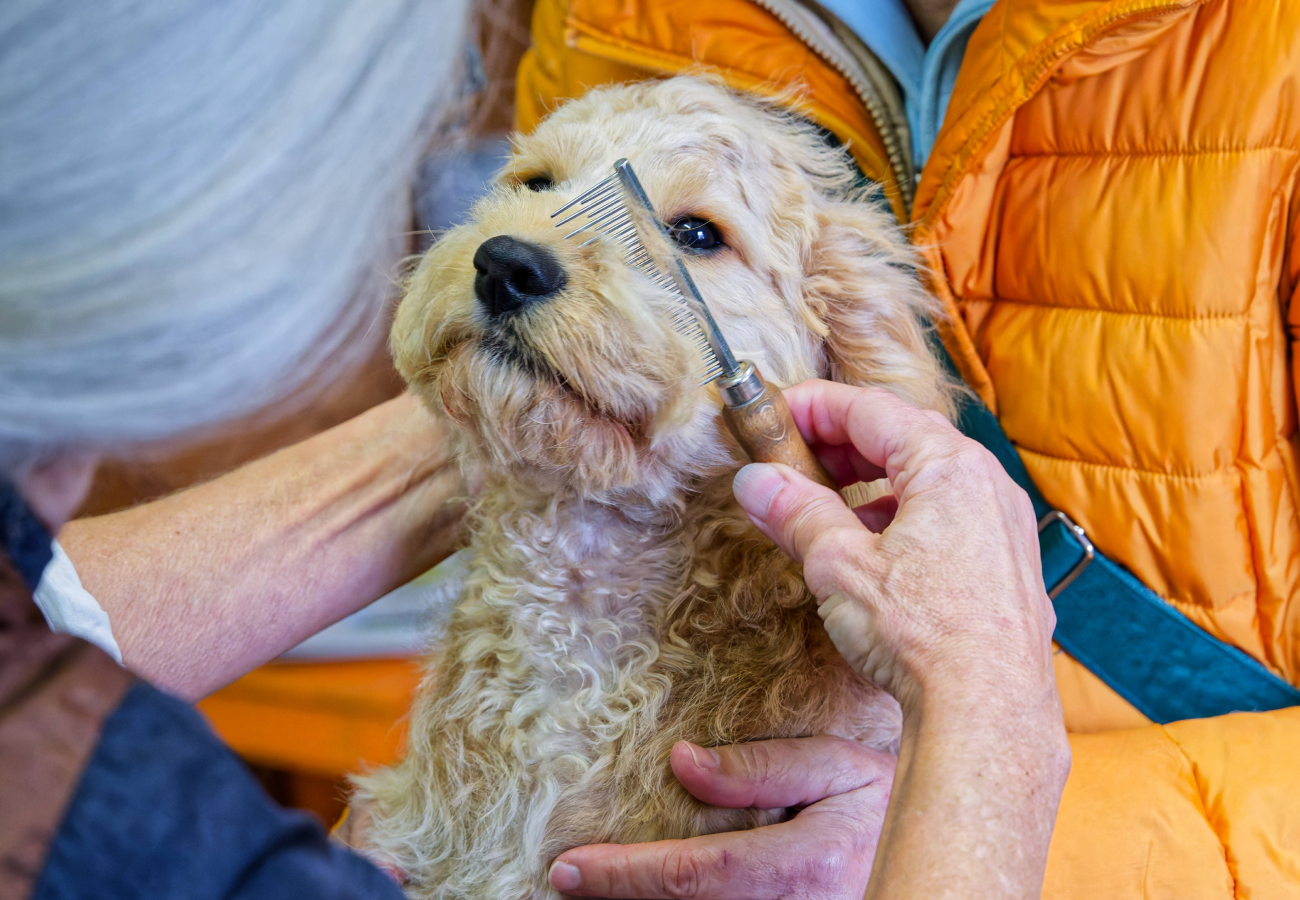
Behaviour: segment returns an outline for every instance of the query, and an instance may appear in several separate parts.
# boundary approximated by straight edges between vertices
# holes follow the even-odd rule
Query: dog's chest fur
[[[896,739],[898,724],[894,702],[851,672],[829,643],[797,567],[744,523],[722,480],[675,510],[656,510],[559,502],[504,489],[484,491],[498,500],[476,517],[471,577],[437,658],[432,661],[412,717],[407,759],[399,766],[362,780],[358,800],[374,815],[369,847],[408,873],[412,897],[554,897],[545,879],[548,864],[560,851],[582,843],[645,841],[747,827],[776,820],[784,812],[706,808],[684,792],[670,771],[669,751],[683,737],[705,746],[773,737],[834,733],[885,748]]]

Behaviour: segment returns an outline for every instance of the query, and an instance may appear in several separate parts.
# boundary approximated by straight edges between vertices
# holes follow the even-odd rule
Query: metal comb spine
[[[724,378],[734,376],[739,370],[739,366],[680,255],[672,253],[672,262],[676,267],[676,277],[668,276],[678,288],[677,292],[686,303],[689,312],[697,319],[715,359],[720,364]],[[650,224],[661,232],[664,240],[671,245],[672,239],[660,221],[648,196],[627,159],[620,159],[614,163],[615,173],[630,197],[644,209],[650,220]],[[633,235],[640,247],[640,241],[633,225]]]

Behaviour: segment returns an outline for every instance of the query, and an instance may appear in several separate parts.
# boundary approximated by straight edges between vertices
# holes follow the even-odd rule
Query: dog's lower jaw
[[[433,660],[412,717],[407,756],[400,766],[363,779],[355,802],[368,805],[375,819],[366,850],[407,873],[412,897],[553,898],[545,873],[557,853],[580,843],[641,841],[749,827],[776,820],[782,811],[708,809],[685,793],[671,773],[667,755],[682,737],[707,745],[769,737],[831,732],[888,746],[898,731],[894,706],[837,661],[794,566],[744,525],[722,479],[669,516],[677,527],[647,528],[646,520],[663,511],[617,509],[517,495],[498,484],[478,516],[472,546],[474,568],[438,658]]]

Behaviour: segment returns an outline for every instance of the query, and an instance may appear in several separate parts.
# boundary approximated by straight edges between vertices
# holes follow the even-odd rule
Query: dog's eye
[[[696,250],[710,250],[724,246],[721,236],[716,226],[706,220],[696,217],[690,216],[678,220],[669,227],[670,233],[679,245],[686,248]]]
[[[554,182],[550,175],[537,175],[528,179],[523,182],[528,189],[535,192],[539,192],[549,190],[554,187]]]

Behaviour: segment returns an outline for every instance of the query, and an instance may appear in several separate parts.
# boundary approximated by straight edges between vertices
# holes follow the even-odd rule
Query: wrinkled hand
[[[708,750],[680,741],[670,754],[673,771],[685,788],[701,801],[724,808],[802,807],[792,820],[748,831],[634,845],[589,845],[564,852],[552,865],[551,884],[563,894],[612,898],[690,898],[694,900],[774,900],[788,898],[860,900],[867,884],[893,780],[895,758],[844,739],[824,736],[742,744]]]
[[[888,477],[893,494],[852,511],[838,495],[782,465],[746,465],[735,477],[735,495],[756,526],[804,566],[804,578],[817,600],[828,634],[851,665],[900,699],[905,711],[925,692],[1028,685],[1052,684],[1050,643],[1055,617],[1042,582],[1035,517],[1029,500],[988,450],[964,436],[939,414],[916,409],[885,391],[812,380],[784,392],[800,431],[840,485]]]
[[[1050,639],[1056,621],[1041,578],[1035,519],[1029,499],[988,452],[935,413],[920,411],[882,390],[811,381],[784,392],[802,434],[841,485],[888,477],[892,494],[853,511],[837,495],[784,466],[748,465],[735,477],[735,494],[755,525],[802,565],[829,635],[851,665],[899,698],[905,715],[896,802],[888,809],[893,760],[845,741],[822,737],[719,748],[717,767],[699,765],[702,751],[681,743],[673,750],[673,769],[686,788],[705,802],[731,807],[807,805],[792,821],[751,831],[625,847],[598,845],[567,850],[552,867],[551,884],[563,893],[616,898],[851,898],[870,897],[1037,896],[1069,756],[1052,669]],[[883,840],[880,867],[872,876],[876,844]]]

